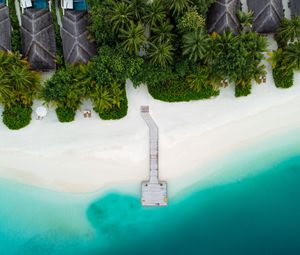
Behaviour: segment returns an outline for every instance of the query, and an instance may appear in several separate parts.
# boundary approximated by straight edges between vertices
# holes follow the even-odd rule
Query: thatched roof
[[[282,0],[247,0],[249,10],[252,10],[254,13],[253,29],[258,32],[261,33],[275,33],[277,30],[284,15]]]
[[[22,43],[22,51],[24,56],[28,58],[32,68],[38,70],[46,70],[55,69],[56,66],[55,61],[56,48],[55,37],[54,29],[52,23],[52,14],[47,10],[24,9],[26,10],[22,16],[22,25],[21,29]]]
[[[207,25],[208,25],[208,30],[210,33],[213,32],[222,33],[227,30],[230,30],[234,32],[234,33],[238,33],[238,30],[240,26],[237,16],[237,12],[240,8],[240,1],[238,0],[217,0],[209,9]]]
[[[290,0],[289,4],[291,11],[291,16],[293,17],[300,16],[300,1],[298,0]]]
[[[90,59],[90,58],[94,56],[96,52],[96,45],[88,39],[88,32],[87,27],[88,23],[87,16],[87,12],[82,12],[72,11],[66,10],[62,20],[62,30],[61,30],[63,45],[64,57],[66,62],[72,64],[80,62],[87,63]]]
[[[9,11],[8,7],[3,4],[0,4],[0,50],[2,50],[6,51],[11,50],[11,25],[9,17]]]

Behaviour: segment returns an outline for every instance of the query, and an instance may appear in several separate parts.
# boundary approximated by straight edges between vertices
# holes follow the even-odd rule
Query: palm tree
[[[285,18],[286,19],[283,19],[281,24],[275,36],[275,38],[277,41],[280,47],[285,47],[289,44],[287,43],[292,43],[300,40],[300,16],[299,16],[290,20]]]
[[[92,94],[92,97],[94,104],[95,111],[99,113],[105,110],[111,109],[113,105],[113,99],[111,94],[108,89],[103,86],[99,85],[97,85],[95,89],[95,93]]]
[[[187,55],[189,59],[195,62],[196,62],[203,59],[208,56],[207,55],[209,50],[209,46],[210,38],[204,31],[205,30],[195,30],[197,31],[190,32],[186,34],[184,34],[182,39],[183,41],[183,45],[182,47],[183,51],[183,55]]]
[[[178,16],[184,12],[184,11],[188,9],[188,8],[192,3],[192,1],[190,0],[165,0],[166,2],[166,3],[173,12],[174,17],[175,16]]]
[[[300,70],[300,41],[292,44],[289,44],[286,49],[283,53],[283,66],[287,67],[287,69],[293,69]]]
[[[144,17],[146,8],[147,6],[147,1],[145,0],[126,0],[130,8],[131,13],[132,13],[135,20],[136,21],[142,21],[140,20]]]
[[[207,85],[209,78],[209,67],[203,66],[202,67],[198,67],[196,72],[191,74],[187,76],[187,83],[191,89],[197,92],[199,92],[201,89],[202,88]]]
[[[277,65],[282,61],[283,53],[281,48],[280,48],[275,51],[271,51],[273,52],[268,53],[269,57],[267,60],[271,63],[272,67],[272,69],[276,68]]]
[[[154,43],[158,43],[159,41],[163,42],[168,41],[172,42],[175,36],[172,32],[174,26],[168,22],[164,22],[157,26],[152,28],[153,35],[150,39],[151,42]]]
[[[112,92],[113,96],[112,101],[113,106],[116,106],[117,108],[121,108],[121,103],[124,99],[123,91],[120,87],[120,86],[117,82],[113,82],[112,87]]]
[[[1,103],[5,103],[5,99],[11,97],[13,95],[12,90],[10,85],[11,81],[10,80],[7,76],[4,70],[0,68],[0,101]]]
[[[128,29],[121,29],[120,32],[119,38],[122,40],[121,45],[127,53],[132,54],[132,53],[138,55],[146,40],[145,31],[141,23],[138,23],[136,26],[132,21],[129,26]]]
[[[240,10],[239,10],[237,14],[239,20],[242,28],[245,32],[249,31],[253,28],[252,27],[254,16],[254,14],[252,10],[246,13]]]
[[[147,3],[144,19],[145,23],[151,27],[152,27],[160,23],[164,23],[163,22],[166,18],[166,12],[165,7],[162,1],[163,0],[152,0],[154,1],[148,4]]]
[[[134,14],[132,13],[130,5],[126,2],[118,2],[112,1],[112,5],[110,7],[108,11],[108,21],[112,23],[112,28],[114,32],[118,33],[120,29],[126,29],[130,24],[130,23],[134,18]]]
[[[148,56],[150,60],[150,63],[157,66],[166,67],[167,65],[172,63],[173,59],[174,52],[174,48],[170,41],[162,42],[164,41],[158,41],[156,44],[150,43],[150,46],[148,50]]]

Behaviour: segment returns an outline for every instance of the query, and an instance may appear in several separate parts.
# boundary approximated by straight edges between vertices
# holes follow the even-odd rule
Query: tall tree
[[[189,59],[195,62],[196,62],[203,59],[207,57],[210,43],[210,38],[208,34],[203,30],[196,30],[189,33],[185,34],[184,34],[182,39],[183,41],[182,50],[183,48],[183,55],[187,55]]]
[[[191,6],[192,2],[191,0],[165,0],[165,1],[167,5],[172,11],[174,16],[178,16],[180,15]]]
[[[151,43],[149,48],[148,51],[148,56],[150,60],[150,63],[154,65],[163,67],[167,67],[167,65],[171,64],[173,60],[174,51],[174,47],[172,45],[169,41],[164,42],[160,41],[159,41],[155,44]]]
[[[151,27],[159,24],[164,22],[163,21],[166,19],[166,12],[165,7],[162,1],[163,0],[153,0],[153,1],[148,4],[147,3],[144,19],[145,23]]]
[[[141,23],[138,23],[136,26],[132,21],[127,29],[122,29],[121,28],[119,37],[121,40],[121,45],[122,47],[125,51],[126,52],[130,54],[134,54],[138,55],[146,40],[145,31]]]
[[[147,5],[147,1],[145,0],[126,0],[130,8],[130,10],[133,15],[135,21],[137,22],[141,21],[145,14],[145,12]]]
[[[125,29],[129,26],[131,21],[134,19],[134,15],[130,6],[127,2],[118,2],[112,1],[112,3],[108,11],[108,18],[109,20],[112,24],[112,28],[114,32],[118,33],[120,29]]]
[[[175,34],[171,31],[173,31],[174,26],[168,22],[164,22],[157,26],[152,28],[152,32],[153,34],[150,39],[150,40],[152,43],[156,43],[160,41],[163,42],[168,41],[172,42],[173,38],[174,40]]]

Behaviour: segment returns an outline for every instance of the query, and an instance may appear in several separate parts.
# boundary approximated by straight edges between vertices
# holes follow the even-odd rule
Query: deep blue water
[[[247,164],[252,164],[253,168],[265,167],[265,169],[255,169],[257,173],[234,181],[203,188],[195,186],[189,190],[172,198],[169,206],[164,208],[141,208],[138,196],[114,192],[110,192],[100,197],[95,199],[95,194],[81,195],[54,192],[6,181],[0,181],[0,255],[25,254],[82,254],[86,255],[93,254],[105,255],[124,254],[136,254],[143,255],[152,254],[199,255],[223,254],[238,255],[256,254],[286,255],[300,255],[300,143],[297,150],[293,142],[293,152],[285,155],[284,159],[268,165],[257,164],[255,153],[250,149]],[[241,161],[236,161],[236,167],[244,167]],[[289,146],[281,146],[287,150]],[[276,148],[281,148],[278,142]],[[266,157],[269,151],[265,149]]]

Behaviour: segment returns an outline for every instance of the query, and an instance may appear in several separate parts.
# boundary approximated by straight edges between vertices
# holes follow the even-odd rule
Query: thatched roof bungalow
[[[9,17],[9,10],[7,6],[1,3],[0,4],[0,50],[7,51],[11,50],[11,25]]]
[[[22,16],[22,25],[21,29],[22,45],[22,49],[23,55],[27,57],[30,63],[32,68],[38,70],[50,70],[56,68],[55,58],[56,52],[56,48],[54,28],[52,22],[52,14],[46,9],[37,9],[27,8]]]
[[[275,33],[277,30],[279,26],[281,21],[284,17],[284,12],[283,7],[282,0],[247,0],[248,8],[254,12],[254,15],[253,28],[256,32],[263,33]]]
[[[217,0],[210,8],[208,14],[208,18],[207,22],[208,30],[211,34],[213,32],[222,33],[225,31],[230,30],[237,34],[240,26],[239,21],[237,17],[237,12],[241,7],[240,1],[238,0]]]
[[[300,16],[300,1],[298,0],[290,0],[289,5],[289,6],[291,10],[291,14],[292,18],[297,17],[295,16]]]
[[[86,63],[95,55],[96,51],[96,45],[88,39],[88,35],[89,35],[87,27],[88,25],[87,12],[83,11],[76,11],[66,10],[64,15],[62,19],[62,27],[61,31],[63,46],[64,57],[66,62],[72,64],[80,62],[82,63]]]

